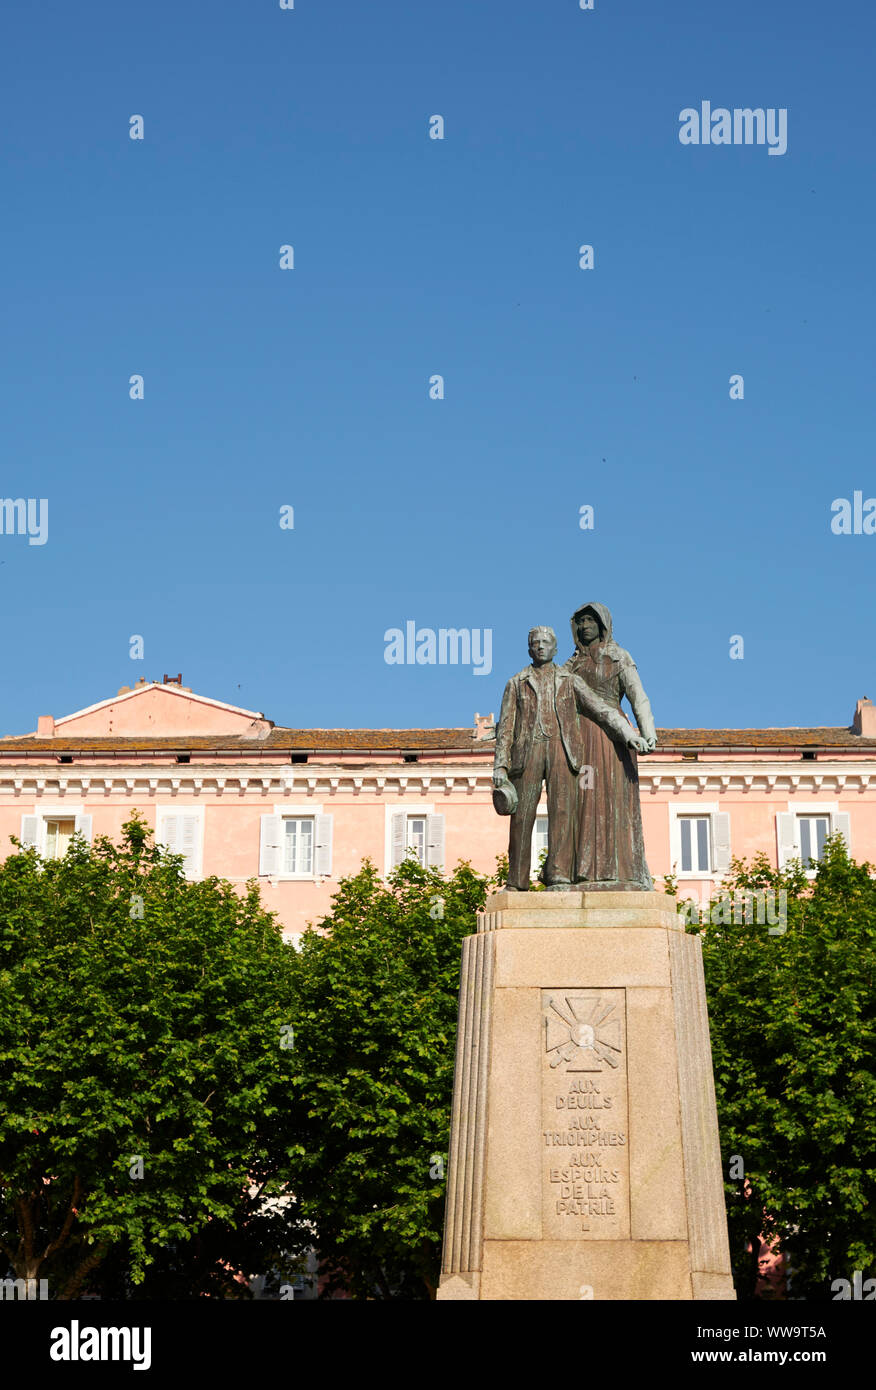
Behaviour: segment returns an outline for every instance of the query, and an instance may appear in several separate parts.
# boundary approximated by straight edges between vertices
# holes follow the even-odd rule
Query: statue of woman
[[[584,741],[583,767],[578,780],[576,825],[575,881],[583,890],[654,890],[645,857],[635,748],[614,740],[593,721],[581,716]],[[652,752],[657,743],[652,711],[631,655],[613,641],[611,613],[603,604],[589,603],[577,609],[570,622],[577,651],[565,665],[606,703],[618,709],[624,695],[632,707],[641,739],[636,743],[642,753]]]

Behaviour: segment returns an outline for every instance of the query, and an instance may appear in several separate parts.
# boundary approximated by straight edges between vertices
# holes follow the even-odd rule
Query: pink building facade
[[[288,937],[325,916],[338,881],[370,858],[384,874],[411,850],[426,864],[450,871],[462,859],[487,874],[507,848],[508,823],[491,806],[494,716],[476,716],[473,729],[296,730],[173,684],[145,683],[62,718],[40,715],[35,732],[0,738],[0,840],[3,855],[11,853],[10,834],[50,855],[63,853],[73,832],[117,838],[134,808],[154,827],[158,840],[184,855],[188,877],[218,876],[238,885],[258,878],[264,903],[276,912]],[[660,729],[656,752],[639,760],[641,802],[648,863],[658,889],[669,872],[677,874],[681,896],[707,901],[733,856],[748,858],[762,849],[774,866],[794,857],[816,860],[827,834],[841,832],[856,860],[876,860],[876,706],[862,699],[850,726],[735,730]],[[547,826],[544,811],[532,844],[534,873]]]

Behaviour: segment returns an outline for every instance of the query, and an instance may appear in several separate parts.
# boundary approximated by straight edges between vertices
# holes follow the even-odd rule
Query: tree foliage
[[[63,859],[42,861],[34,849],[13,853],[0,867],[0,1250],[18,1278],[48,1278],[50,1297],[71,1298],[106,1279],[115,1294],[148,1289],[150,1267],[177,1274],[177,1295],[236,1290],[229,1267],[262,1269],[283,1223],[260,1199],[288,1175],[288,1154],[296,1138],[288,1098],[292,1052],[282,1047],[283,1027],[291,1023],[295,956],[251,883],[243,896],[215,878],[188,884],[180,874],[181,858],[160,851],[137,816],[125,825],[120,847],[100,838],[90,847],[77,837]]]
[[[791,1267],[791,1297],[829,1301],[831,1280],[874,1269],[876,1254],[876,885],[871,866],[850,861],[841,837],[830,839],[813,882],[797,863],[784,871],[773,870],[763,854],[747,865],[735,860],[725,887],[733,894],[764,890],[787,894],[787,930],[771,929],[768,922],[722,922],[718,912],[701,928],[717,1098],[725,1176],[733,1154],[742,1157],[745,1177],[725,1183],[734,1272],[739,1297],[752,1296],[757,1273],[757,1236],[777,1240]]]
[[[491,883],[463,863],[448,878],[409,859],[384,882],[370,863],[339,885],[329,916],[293,951],[249,884],[243,896],[216,879],[187,884],[178,858],[159,851],[137,818],[125,824],[121,845],[75,840],[63,860],[42,861],[33,849],[11,855],[0,868],[0,1249],[17,1278],[48,1278],[52,1297],[71,1298],[88,1289],[112,1296],[240,1295],[234,1271],[265,1272],[317,1244],[330,1291],[341,1286],[356,1298],[433,1298],[439,1276],[461,948]],[[876,970],[876,879],[833,838],[812,882],[798,866],[776,872],[762,854],[747,865],[736,860],[724,888],[731,896],[765,890],[786,895],[785,931],[718,911],[701,927],[724,1169],[741,1157],[745,1175],[725,1181],[735,1280],[742,1298],[754,1290],[758,1236],[776,1240],[791,1262],[793,1298],[830,1299],[832,1279],[872,1270],[876,1253]]]
[[[475,913],[483,904],[488,883],[464,863],[448,879],[408,858],[385,883],[368,861],[358,874],[341,882],[331,913],[320,925],[326,934],[306,933],[300,950],[294,1088],[305,1115],[306,1134],[295,1164],[294,1188],[304,1216],[314,1223],[319,1251],[329,1272],[328,1289],[341,1283],[356,1297],[419,1299],[433,1296],[439,1277],[462,938],[475,929]]]

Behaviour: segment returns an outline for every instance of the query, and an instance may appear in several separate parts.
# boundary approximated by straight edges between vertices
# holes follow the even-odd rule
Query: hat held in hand
[[[518,803],[518,794],[513,784],[507,778],[498,786],[493,789],[492,798],[495,811],[500,815],[510,815],[517,811]]]

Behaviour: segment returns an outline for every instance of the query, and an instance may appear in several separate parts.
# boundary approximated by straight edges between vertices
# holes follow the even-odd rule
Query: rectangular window
[[[75,829],[75,818],[65,818],[63,819],[47,819],[45,823],[46,844],[45,853],[46,858],[57,859],[62,858],[66,853]]]
[[[443,814],[435,814],[430,805],[422,806],[410,805],[396,809],[386,808],[386,872],[390,872],[404,863],[408,857],[413,857],[423,868],[443,870],[445,855],[445,818]]]
[[[711,868],[710,849],[710,816],[683,816],[678,818],[681,843],[681,871],[687,873],[709,873]]]
[[[202,814],[197,812],[172,812],[159,809],[157,813],[157,829],[156,841],[172,853],[183,856],[182,872],[188,880],[194,880],[200,878],[203,829]]]
[[[314,880],[332,875],[332,833],[333,817],[322,813],[322,807],[298,805],[281,805],[275,807],[274,812],[262,814],[259,819],[259,875],[284,880]]]
[[[412,850],[420,865],[426,867],[426,839],[427,825],[425,816],[411,815],[407,817],[406,838],[406,850],[409,854]]]
[[[787,812],[776,813],[777,863],[781,870],[796,861],[800,863],[808,877],[815,878],[818,864],[823,861],[827,837],[839,835],[844,843],[846,851],[850,853],[851,814],[841,810],[833,803],[814,803],[790,804]]]
[[[537,815],[533,833],[532,848],[531,877],[537,878],[539,874],[547,852],[548,844],[548,815]]]
[[[313,872],[314,826],[313,817],[301,818],[285,817],[284,822],[283,851],[283,873],[293,875],[302,875],[311,876]]]
[[[804,869],[808,869],[822,859],[825,841],[830,832],[830,818],[826,815],[800,815],[798,819],[798,827],[800,851],[800,858]]]

